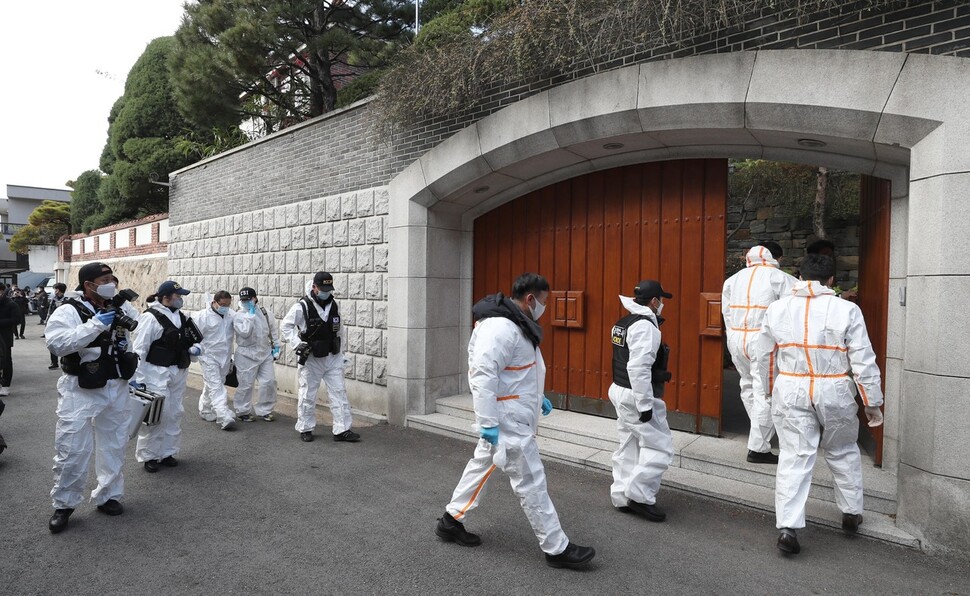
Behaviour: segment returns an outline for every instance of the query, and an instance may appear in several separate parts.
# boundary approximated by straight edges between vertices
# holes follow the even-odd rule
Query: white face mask
[[[171,308],[176,309],[176,310],[180,309],[184,306],[184,302],[181,297],[177,297],[172,299],[170,304]]]
[[[116,285],[113,283],[108,283],[96,287],[96,293],[101,297],[105,299],[111,299],[116,295],[117,291]]]
[[[216,310],[217,310],[218,314],[225,316],[229,311],[230,310],[228,306],[218,306]]]
[[[664,303],[663,302],[659,302],[656,312],[657,315],[660,316],[662,312],[664,307]]]
[[[534,296],[536,307],[529,306],[530,310],[533,320],[538,321],[544,312],[545,308],[545,304],[540,303]]]

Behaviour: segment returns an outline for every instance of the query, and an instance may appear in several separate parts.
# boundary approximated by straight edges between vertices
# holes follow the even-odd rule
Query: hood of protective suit
[[[795,296],[804,297],[814,297],[822,295],[833,295],[836,293],[830,288],[825,286],[817,281],[798,281],[794,286],[791,293]]]
[[[636,302],[634,298],[620,295],[619,298],[623,307],[627,309],[631,314],[644,315],[651,319],[657,324],[657,317],[655,312],[647,306],[642,305]]]
[[[476,322],[483,319],[495,317],[507,318],[517,325],[536,348],[541,342],[543,334],[541,327],[521,310],[512,300],[500,292],[493,295],[487,296],[473,306],[473,318]]]
[[[778,262],[773,256],[771,252],[766,248],[757,244],[751,248],[746,255],[746,267],[759,266],[768,266],[777,267],[779,266]]]

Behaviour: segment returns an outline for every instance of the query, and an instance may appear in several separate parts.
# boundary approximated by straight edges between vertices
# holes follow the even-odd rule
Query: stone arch
[[[964,403],[970,364],[960,356],[970,345],[970,340],[952,338],[943,314],[954,309],[953,297],[970,293],[970,179],[970,121],[963,107],[970,90],[970,60],[926,55],[840,50],[764,50],[650,62],[597,74],[533,95],[466,127],[415,161],[390,183],[389,254],[388,373],[391,421],[404,424],[408,413],[430,413],[437,398],[465,391],[463,346],[471,331],[466,308],[471,301],[472,223],[477,216],[530,191],[581,174],[631,163],[697,157],[753,157],[830,166],[886,178],[894,183],[890,295],[910,298],[890,301],[887,394],[903,398],[887,400],[886,457],[900,466],[900,520],[906,524],[906,509],[924,506],[907,498],[902,488],[947,498],[955,512],[970,499],[970,449],[955,421],[942,419],[904,396],[921,394],[927,384],[938,397],[934,408]],[[941,521],[932,533],[958,532]],[[958,485],[935,489],[945,476]],[[932,521],[912,529],[922,535]]]

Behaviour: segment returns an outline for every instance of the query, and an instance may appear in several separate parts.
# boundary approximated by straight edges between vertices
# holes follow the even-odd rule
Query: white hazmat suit
[[[749,350],[753,353],[760,378],[765,387],[771,387],[773,418],[779,436],[780,450],[776,481],[776,527],[797,529],[805,527],[805,511],[817,450],[821,449],[833,476],[836,503],[844,514],[862,514],[863,493],[860,451],[857,443],[859,423],[854,395],[857,388],[865,406],[880,406],[883,402],[879,371],[861,311],[857,305],[837,297],[831,289],[816,281],[800,281],[794,287],[793,294],[774,303],[767,310],[761,332]]]
[[[217,421],[224,430],[234,424],[234,414],[228,403],[228,394],[225,384],[225,378],[229,371],[230,366],[234,333],[234,314],[232,310],[223,316],[211,308],[211,295],[206,295],[209,306],[193,314],[192,318],[203,337],[202,345],[203,351],[198,359],[202,370],[204,386],[199,398],[199,413],[202,418],[211,421]]]
[[[279,347],[279,337],[275,318],[271,318],[267,311],[257,304],[256,314],[242,308],[235,313],[236,348],[234,358],[239,385],[235,392],[233,404],[235,411],[238,415],[252,414],[255,408],[255,416],[265,416],[272,413],[277,399],[277,386],[275,376],[273,350]],[[255,404],[253,404],[254,385],[257,381],[259,385]]]
[[[136,448],[136,458],[138,462],[163,459],[170,456],[174,457],[179,453],[181,440],[181,422],[184,412],[183,401],[188,373],[188,369],[179,369],[176,365],[168,366],[160,366],[147,362],[147,357],[151,344],[162,336],[163,327],[149,311],[140,315],[132,347],[141,360],[135,376],[136,382],[145,384],[148,390],[162,395],[165,397],[158,425],[149,426],[143,425],[139,431]],[[165,315],[177,328],[181,328],[181,319],[178,311],[173,311],[159,302],[155,302],[149,307]]]
[[[770,441],[775,432],[771,416],[771,404],[763,398],[768,394],[761,386],[761,382],[752,369],[752,359],[748,346],[760,330],[768,305],[789,294],[797,279],[778,268],[778,263],[768,249],[762,246],[753,246],[746,255],[746,267],[726,280],[723,285],[721,307],[726,329],[727,346],[740,377],[740,396],[750,421],[748,450],[765,454],[770,451]]]
[[[339,334],[341,345],[340,353],[319,357],[309,356],[305,364],[297,366],[298,388],[298,417],[295,428],[300,433],[312,431],[316,425],[316,413],[315,409],[317,394],[321,381],[325,383],[333,422],[332,434],[337,435],[351,429],[352,421],[351,409],[344,382],[344,352],[346,344],[346,327],[341,323]],[[280,329],[283,339],[295,348],[302,342],[299,334],[307,329],[307,323],[303,313],[303,307],[299,301],[292,306],[281,322]],[[319,316],[325,321],[329,318],[331,306],[336,303],[335,299],[323,307],[312,298],[312,281],[306,284],[306,294]]]
[[[658,327],[656,314],[648,307],[639,304],[631,297],[619,296],[621,303],[630,313],[645,316],[651,320],[638,320],[627,328],[625,341],[629,347],[629,359],[627,366],[631,389],[612,383],[607,394],[617,413],[617,428],[619,435],[619,447],[612,457],[613,483],[610,490],[612,504],[617,507],[626,507],[629,501],[651,505],[655,504],[663,473],[669,468],[673,453],[672,436],[667,422],[665,403],[661,397],[655,396],[651,369],[656,359],[661,343],[661,333]],[[640,412],[653,411],[651,420],[640,423]]]
[[[469,460],[445,510],[456,520],[462,523],[469,512],[476,508],[485,491],[487,481],[496,468],[501,469],[508,477],[543,551],[551,555],[561,554],[570,542],[561,527],[557,512],[548,494],[545,474],[535,437],[537,430],[538,418],[544,395],[545,365],[539,348],[533,346],[514,322],[501,316],[482,319],[476,324],[468,346],[469,384],[473,397],[477,428],[499,427],[498,444],[494,446],[483,438],[478,441],[473,457]]]
[[[123,467],[130,412],[128,402],[127,381],[121,378],[108,380],[105,387],[98,389],[84,389],[79,386],[77,376],[62,374],[57,383],[58,394],[57,421],[55,433],[54,485],[51,494],[54,509],[74,509],[82,502],[92,453],[95,453],[95,464],[98,483],[90,499],[98,506],[111,499],[120,500],[124,491]],[[102,349],[85,347],[110,328],[93,318],[84,323],[75,308],[68,304],[56,309],[49,317],[45,331],[46,345],[58,358],[79,352],[82,363],[97,360]],[[96,310],[92,303],[82,300],[83,305],[93,314]]]

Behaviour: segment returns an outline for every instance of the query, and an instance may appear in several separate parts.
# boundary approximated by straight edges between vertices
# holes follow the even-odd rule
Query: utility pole
[[[417,35],[420,29],[420,0],[415,0],[415,34]]]

